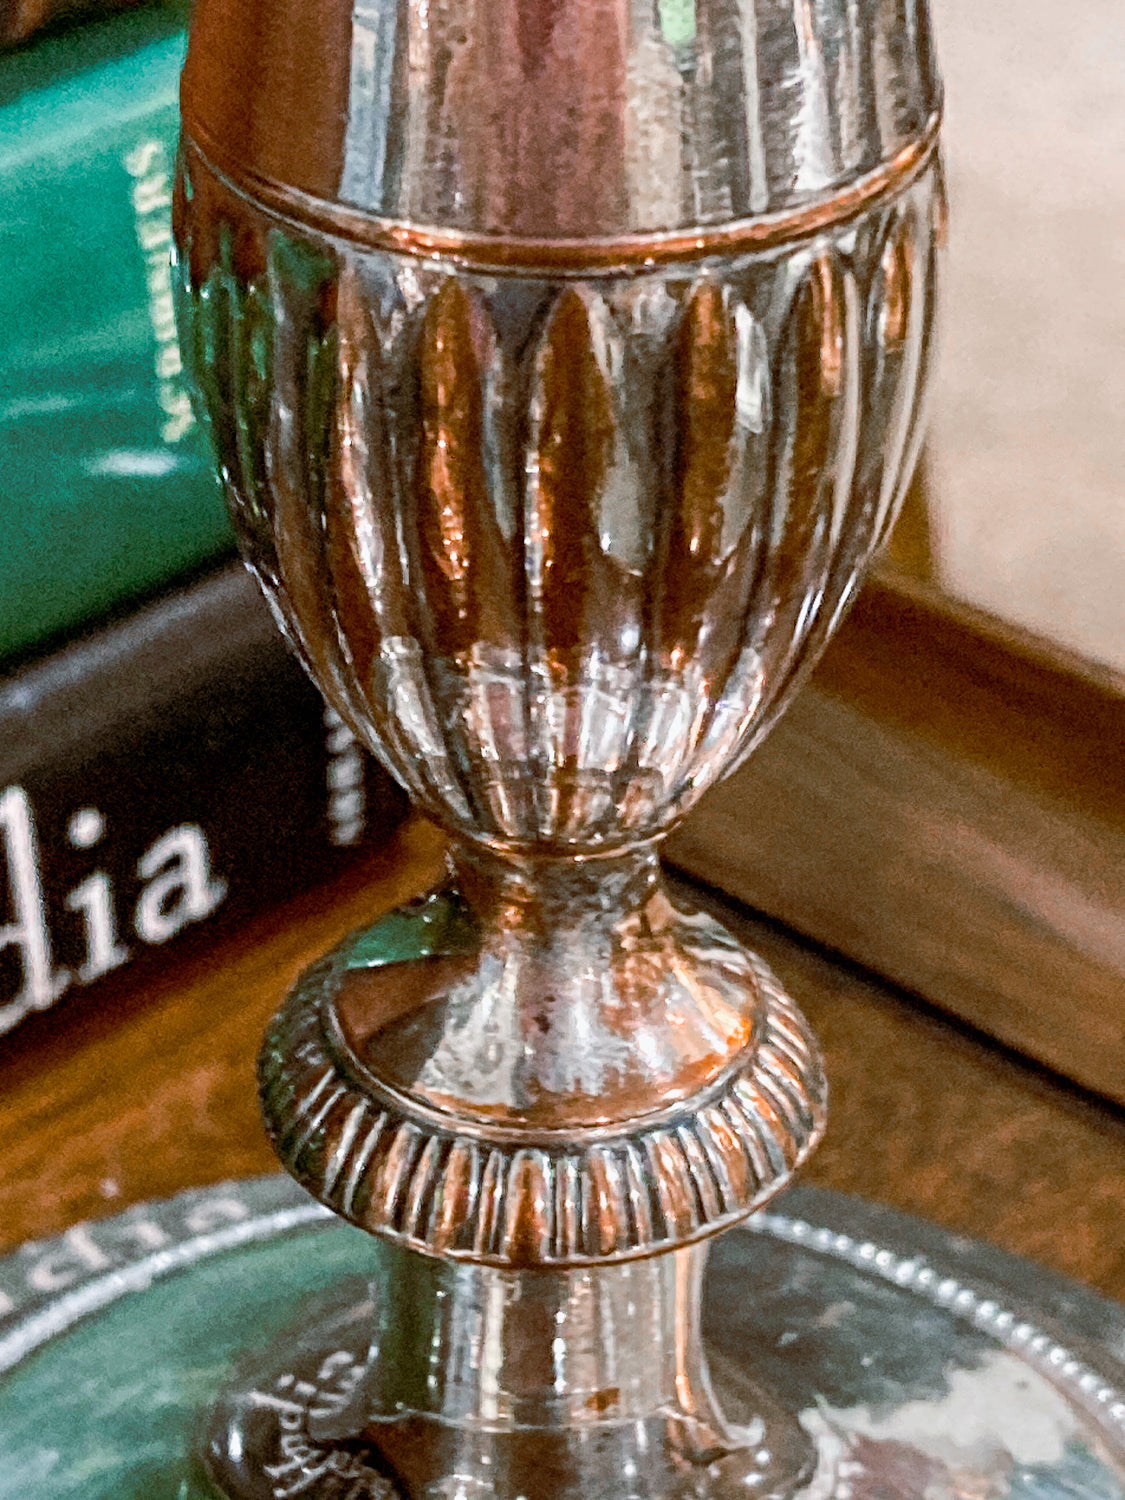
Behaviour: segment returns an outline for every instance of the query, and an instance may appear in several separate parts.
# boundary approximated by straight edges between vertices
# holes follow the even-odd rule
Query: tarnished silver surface
[[[184,1452],[200,1395],[235,1377],[208,1427],[209,1464],[228,1493],[261,1500],[320,1493],[334,1500],[388,1500],[396,1483],[363,1446],[336,1444],[328,1429],[348,1405],[367,1364],[369,1337],[388,1323],[378,1288],[396,1259],[372,1243],[375,1281],[325,1290],[355,1256],[353,1232],[336,1224],[286,1179],[270,1178],[218,1187],[151,1204],[19,1250],[0,1263],[0,1500],[83,1500],[88,1494],[172,1494],[191,1500],[209,1493]],[[752,1358],[800,1419],[813,1461],[803,1500],[1122,1500],[1125,1483],[1125,1310],[1037,1266],[875,1206],[816,1190],[793,1189],[771,1210],[716,1243],[705,1280],[702,1322],[718,1396],[733,1413],[748,1401],[743,1368]],[[666,1380],[661,1358],[676,1358],[660,1329],[647,1330],[661,1359],[612,1366],[594,1303],[570,1306],[585,1328],[570,1390],[606,1393],[617,1383],[625,1401],[644,1383]],[[256,1349],[257,1308],[275,1303],[274,1285],[283,1267],[314,1303],[288,1341]],[[165,1329],[157,1368],[122,1355],[116,1384],[94,1381],[72,1392],[73,1381],[108,1339],[115,1349],[157,1323]],[[158,1394],[164,1465],[123,1445],[142,1378]],[[218,1277],[225,1289],[224,1338],[200,1346],[189,1315],[169,1320],[160,1309],[185,1312]],[[23,1371],[33,1380],[54,1360],[68,1405],[27,1415]],[[471,1371],[467,1389],[498,1400],[507,1371]],[[476,1484],[438,1484],[431,1495],[497,1494],[491,1476]],[[409,1338],[424,1393],[429,1344]],[[541,1461],[528,1497],[549,1495],[547,1463]],[[619,1470],[601,1493],[629,1497],[629,1477]],[[584,1415],[587,1436],[606,1414],[601,1398]],[[96,1430],[98,1467],[91,1467],[90,1433]]]
[[[381,1283],[357,1299],[355,1285],[327,1326],[317,1320],[294,1369],[294,1346],[275,1345],[253,1386],[258,1392],[293,1389],[293,1379],[306,1382],[302,1434],[318,1453],[351,1452],[378,1478],[375,1493],[433,1496],[523,1494],[541,1500],[581,1500],[610,1494],[624,1497],[772,1494],[815,1471],[815,1446],[798,1421],[750,1388],[742,1390],[744,1425],[732,1424],[716,1404],[698,1331],[703,1252],[688,1250],[632,1264],[526,1276],[386,1252]],[[256,1467],[263,1470],[276,1419],[236,1381],[209,1425],[208,1464],[225,1494],[270,1494],[251,1478]],[[329,1384],[323,1371],[333,1353]]]
[[[410,1494],[484,1496],[505,1493],[632,1500],[641,1495],[790,1495],[811,1500],[1121,1500],[1125,1486],[1125,1313],[1082,1289],[1016,1259],[910,1219],[823,1191],[792,1190],[779,1212],[765,1212],[715,1245],[703,1302],[703,1324],[714,1391],[723,1409],[753,1421],[764,1398],[746,1371],[763,1373],[792,1416],[775,1427],[776,1408],[757,1424],[753,1463],[731,1473],[730,1459],[670,1466],[650,1418],[647,1443],[602,1409],[569,1426],[570,1455],[556,1459],[559,1430],[526,1428],[523,1465],[497,1422],[475,1444],[448,1433],[441,1479]],[[253,1478],[245,1455],[276,1452],[277,1420],[261,1397],[300,1371],[306,1382],[301,1425],[310,1471],[334,1451],[326,1434],[363,1378],[366,1332],[378,1317],[378,1289],[355,1288],[294,1341],[287,1366],[251,1359],[211,1426],[210,1464],[228,1493],[251,1500],[275,1500],[278,1489]],[[405,1477],[374,1454],[349,1450],[356,1496],[386,1499],[399,1495],[422,1429],[407,1419],[397,1452],[406,1455]],[[663,1348],[658,1331],[647,1328],[654,1377],[658,1379]],[[786,1448],[800,1474],[775,1487]],[[599,1465],[581,1452],[604,1423]],[[600,1330],[603,1343],[623,1334],[620,1324]],[[586,1487],[569,1489],[566,1478],[583,1471]],[[658,1472],[635,1470],[638,1450]]]
[[[695,1315],[702,1239],[744,1217],[784,1185],[823,1129],[824,1085],[814,1041],[773,977],[712,919],[676,912],[661,889],[654,843],[764,736],[839,620],[892,518],[919,445],[945,209],[936,140],[940,102],[924,0],[467,0],[266,0],[251,13],[229,0],[199,0],[183,83],[184,142],[175,213],[183,342],[245,549],[283,626],[332,706],[456,840],[446,886],[358,935],[305,978],[268,1035],[260,1070],[264,1113],[285,1165],[327,1204],[389,1243],[372,1342],[334,1437],[367,1446],[410,1496],[791,1495],[808,1479],[810,1444],[761,1392],[736,1422],[712,1398]],[[423,1399],[409,1318],[429,1351]]]

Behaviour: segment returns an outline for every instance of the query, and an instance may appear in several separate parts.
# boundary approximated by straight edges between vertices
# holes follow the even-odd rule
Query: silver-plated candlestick
[[[339,1464],[307,1458],[304,1493],[535,1497],[793,1494],[814,1469],[812,1440],[752,1382],[735,1417],[714,1394],[697,1326],[704,1241],[756,1209],[787,1182],[824,1128],[824,1085],[814,1039],[769,970],[710,918],[677,911],[662,890],[655,845],[702,793],[758,744],[831,633],[891,520],[918,446],[944,210],[935,146],[940,102],[924,0],[631,0],[322,1],[274,0],[250,13],[198,0],[183,83],[184,140],[177,212],[183,337],[246,552],[290,638],[333,707],[454,839],[448,884],[349,940],[302,979],[268,1034],[259,1071],[266,1118],[285,1166],[325,1204],[391,1244],[371,1305],[367,1358],[335,1369],[331,1319],[309,1347],[310,1431]],[[276,1411],[236,1388],[210,1424],[210,1473],[229,1497],[277,1496],[260,1454],[276,1451]],[[288,1368],[285,1350],[262,1356],[273,1376]]]

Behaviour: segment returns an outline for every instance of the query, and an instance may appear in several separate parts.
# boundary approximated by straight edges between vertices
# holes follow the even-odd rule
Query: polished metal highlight
[[[468,838],[510,851],[595,853],[660,835],[759,741],[833,628],[888,526],[917,448],[934,310],[934,253],[945,207],[935,167],[891,206],[788,252],[562,283],[535,276],[487,276],[294,231],[189,166],[181,222],[189,351],[246,551],[289,634],[331,703],[428,813]]]
[[[188,159],[203,173],[223,180],[228,188],[270,208],[281,220],[295,222],[347,240],[368,249],[446,260],[461,268],[482,271],[537,271],[558,276],[637,271],[675,262],[760,253],[809,238],[844,224],[893,200],[930,166],[936,151],[942,115],[935,111],[922,134],[889,159],[842,188],[775,211],[726,223],[586,238],[511,236],[444,229],[377,217],[244,172],[230,176],[191,141],[184,146]]]
[[[475,940],[470,907],[441,891],[344,945],[303,979],[267,1034],[258,1070],[264,1107],[282,1163],[321,1201],[361,1228],[419,1252],[501,1268],[570,1267],[630,1260],[688,1246],[735,1222],[771,1197],[813,1149],[824,1127],[825,1087],[817,1049],[802,1018],[766,966],[709,917],[678,914],[655,890],[643,915],[661,933],[658,944],[617,932],[613,924],[564,927],[561,958],[585,971],[586,983],[549,973],[550,998],[542,990],[544,956],[510,940],[482,950]],[[424,947],[433,972],[379,956]]]
[[[286,1179],[269,1177],[181,1194],[25,1247],[0,1260],[0,1358],[1,1500],[86,1500],[93,1444],[102,1494],[169,1493],[181,1500],[212,1500],[214,1492],[185,1449],[203,1392],[218,1395],[201,1443],[222,1492],[263,1500],[329,1495],[335,1500],[394,1500],[396,1484],[369,1448],[335,1443],[330,1432],[346,1412],[367,1366],[370,1337],[399,1337],[419,1358],[412,1373],[420,1386],[438,1368],[438,1398],[486,1412],[508,1400],[529,1369],[434,1365],[445,1347],[459,1347],[456,1324],[394,1327],[399,1252],[368,1241],[375,1288],[355,1276],[355,1239]],[[799,1187],[715,1245],[700,1310],[716,1399],[739,1415],[762,1398],[746,1386],[745,1364],[767,1350],[773,1378],[803,1425],[810,1472],[803,1499],[987,1496],[1003,1500],[1121,1500],[1125,1481],[1125,1309],[1032,1263],[859,1200]],[[574,1399],[586,1438],[597,1437],[599,1408],[617,1383],[624,1404],[667,1386],[680,1358],[666,1336],[674,1321],[674,1256],[622,1267],[603,1298],[579,1295],[586,1272],[543,1282],[578,1294],[550,1312],[574,1313]],[[629,1317],[628,1281],[642,1274],[660,1279],[669,1292],[668,1320],[649,1329],[654,1357],[615,1366],[602,1332],[608,1318]],[[449,1496],[502,1493],[492,1474],[470,1485],[483,1466],[470,1427],[452,1425],[442,1441],[457,1452],[430,1493]],[[249,1336],[280,1270],[301,1292],[303,1311],[288,1338],[260,1346]],[[554,1500],[546,1451],[533,1434],[528,1495]],[[615,1471],[609,1451],[605,1494],[629,1500],[628,1453]],[[156,1326],[162,1333],[159,1364],[137,1369],[136,1351]],[[740,1495],[769,1493],[769,1477],[748,1467]],[[46,1388],[69,1417],[44,1427],[41,1399]],[[405,1423],[394,1439],[414,1462],[425,1462]],[[500,1295],[485,1315],[498,1322],[513,1314],[511,1295]],[[100,1367],[103,1376],[75,1386],[75,1372]],[[430,1260],[435,1283],[459,1269]],[[52,1286],[61,1263],[74,1275],[65,1289]],[[199,1338],[200,1313],[211,1318],[206,1339]],[[222,1315],[215,1317],[215,1287],[222,1284]],[[73,1254],[77,1232],[88,1253]]]
[[[811,1473],[808,1436],[760,1390],[748,1422],[729,1423],[711,1394],[696,1318],[704,1239],[746,1216],[784,1185],[823,1131],[825,1088],[814,1038],[772,974],[712,919],[676,910],[661,888],[656,841],[764,736],[837,624],[894,515],[918,448],[946,210],[935,146],[940,99],[923,0],[360,0],[354,7],[275,0],[249,14],[223,0],[199,0],[184,79],[184,142],[176,212],[184,344],[245,550],[283,627],[333,708],[455,840],[446,885],[347,941],[303,979],[268,1034],[259,1072],[265,1117],[285,1166],[323,1202],[390,1245],[377,1332],[329,1437],[409,1496],[597,1496],[650,1496],[796,1493]]]
[[[358,0],[348,4],[274,0],[249,14],[229,0],[197,0],[183,87],[184,132],[220,170],[258,199],[277,191],[393,223],[513,240],[589,240],[717,226],[780,214],[847,190],[924,139],[942,101],[924,0],[540,0]]]
[[[801,1422],[808,1473],[797,1492],[806,1500],[847,1500],[848,1496],[953,1497],[984,1494],[999,1500],[1119,1500],[1125,1489],[1125,1309],[1026,1261],[868,1203],[801,1187],[716,1247],[701,1314],[717,1396],[732,1409],[753,1411],[763,1398],[745,1379],[759,1349],[769,1350],[772,1373]],[[355,1284],[318,1311],[316,1329],[294,1332],[285,1366],[282,1345],[249,1356],[212,1422],[212,1463],[230,1491],[258,1500],[275,1500],[277,1489],[247,1472],[245,1453],[279,1449],[278,1415],[260,1398],[299,1372],[307,1390],[300,1425],[307,1473],[332,1456],[314,1409],[346,1408],[351,1381],[366,1362],[365,1336],[384,1314]],[[389,1500],[395,1491],[386,1474],[352,1453],[336,1453],[350,1468],[353,1496]],[[467,1448],[446,1467],[462,1487],[435,1487],[433,1493],[492,1494],[496,1486],[470,1484],[478,1451]],[[600,1489],[581,1490],[583,1500],[631,1500],[637,1492],[625,1458]],[[770,1475],[746,1469],[735,1495],[773,1493]],[[527,1493],[555,1500],[546,1462],[532,1468]],[[659,1379],[665,1344],[654,1329],[654,1360],[632,1380]],[[330,1346],[338,1353],[327,1363],[321,1351]]]

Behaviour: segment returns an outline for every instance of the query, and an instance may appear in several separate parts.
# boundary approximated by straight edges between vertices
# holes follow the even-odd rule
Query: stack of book
[[[67,1011],[174,953],[186,936],[223,927],[328,876],[359,849],[385,836],[406,812],[402,795],[330,714],[284,645],[252,582],[234,558],[232,536],[185,385],[174,327],[169,267],[171,183],[177,135],[177,85],[185,38],[182,6],[151,4],[41,35],[0,55],[0,813],[0,1033],[64,1001]],[[0,41],[23,38],[48,9],[27,4],[0,19]]]

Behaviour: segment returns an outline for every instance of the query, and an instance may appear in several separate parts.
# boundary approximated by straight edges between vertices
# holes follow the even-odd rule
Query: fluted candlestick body
[[[693,1309],[699,1257],[687,1247],[748,1214],[785,1183],[824,1128],[824,1085],[815,1043],[773,976],[711,919],[677,912],[661,889],[653,843],[764,735],[839,620],[893,516],[919,444],[945,207],[935,150],[939,97],[923,0],[295,0],[198,0],[182,95],[185,135],[176,210],[183,337],[243,544],[281,623],[332,705],[459,844],[448,885],[347,943],[304,979],[269,1033],[261,1064],[262,1105],[284,1163],[326,1204],[396,1246],[444,1368],[424,1399],[393,1313],[337,1437],[367,1443],[410,1496],[522,1493],[562,1497],[790,1493],[808,1469],[809,1443],[777,1416],[729,1425],[709,1387]],[[567,1330],[620,1294],[646,1305],[613,1326],[602,1369],[643,1367],[645,1329],[676,1303],[658,1380],[578,1400]],[[229,1496],[258,1496],[245,1423],[223,1416],[211,1471]],[[512,1310],[550,1307],[563,1332],[522,1333]],[[476,1386],[484,1382],[497,1413],[481,1427]],[[651,1278],[619,1263],[672,1256]],[[419,1273],[418,1255],[447,1262],[438,1276]]]
[[[190,144],[184,156],[191,201],[180,209],[190,352],[247,552],[291,637],[331,702],[428,811],[465,836],[512,849],[600,850],[658,835],[761,737],[827,638],[888,525],[917,448],[933,311],[935,230],[943,210],[935,166],[919,162],[914,178],[893,200],[774,248],[661,262],[657,245],[625,269],[549,275],[533,267],[487,269],[366,244],[320,227],[299,227],[233,189]]]

